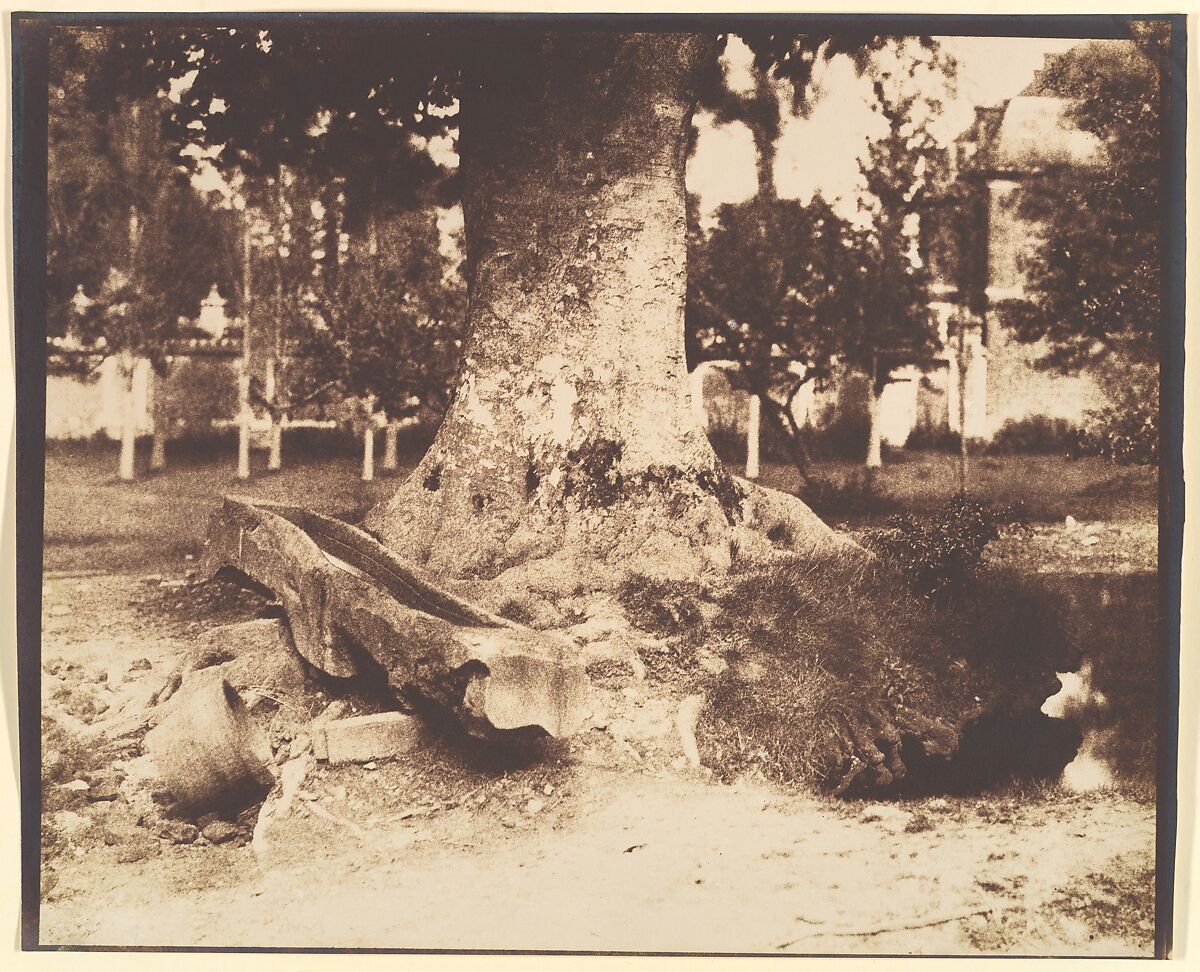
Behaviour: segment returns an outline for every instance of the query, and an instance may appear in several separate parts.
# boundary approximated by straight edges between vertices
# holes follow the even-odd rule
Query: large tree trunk
[[[466,182],[464,205],[469,289],[468,333],[454,399],[429,452],[397,494],[368,514],[365,524],[390,547],[446,577],[497,578],[548,593],[607,586],[630,571],[693,577],[707,568],[728,568],[735,528],[782,509],[778,494],[749,511],[746,487],[723,470],[690,406],[684,347],[686,265],[684,172],[696,70],[714,51],[703,35],[553,34],[496,62],[478,57],[462,98],[461,156]],[[839,540],[798,502],[787,531],[799,542],[837,546]]]

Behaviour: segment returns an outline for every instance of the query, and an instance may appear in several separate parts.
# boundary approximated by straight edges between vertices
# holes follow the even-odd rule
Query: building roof
[[[990,162],[994,167],[1019,171],[1027,171],[1055,165],[1093,165],[1099,161],[1102,152],[1101,143],[1095,135],[1079,129],[1065,116],[1070,102],[1058,97],[1022,95],[1009,100],[990,151]]]
[[[1022,174],[1057,165],[1091,166],[1099,164],[1103,157],[1102,143],[1095,136],[1076,127],[1067,116],[1070,103],[1067,99],[1041,95],[1020,95],[995,105],[976,107],[976,121],[958,138],[960,166],[988,174]]]

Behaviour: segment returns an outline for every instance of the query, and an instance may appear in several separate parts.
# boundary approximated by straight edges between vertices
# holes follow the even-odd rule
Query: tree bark
[[[243,322],[242,355],[239,374],[238,453],[237,478],[247,481],[251,475],[250,448],[250,423],[252,416],[250,397],[251,371],[251,317],[250,308],[252,300],[251,291],[252,287],[251,268],[252,249],[248,213],[243,234],[243,253],[242,310]]]
[[[880,380],[878,360],[873,357],[868,390],[868,407],[869,425],[868,446],[866,460],[866,467],[868,471],[868,477],[873,477],[874,471],[882,467],[882,435],[880,409],[880,402],[883,385]]]
[[[700,35],[571,34],[558,31],[499,61],[477,58],[463,85],[461,141],[469,292],[468,333],[453,401],[429,452],[396,494],[369,513],[364,524],[389,546],[442,576],[498,579],[560,593],[589,585],[602,588],[630,571],[693,577],[707,568],[729,568],[733,530],[754,517],[746,513],[747,486],[737,484],[721,466],[691,408],[684,349],[686,226],[685,165],[697,70],[713,52],[711,39]],[[801,505],[807,539],[837,537]]]
[[[398,467],[398,426],[393,422],[389,421],[384,430],[384,453],[381,464],[381,468],[387,471],[395,471]]]
[[[152,441],[152,447],[149,467],[151,471],[162,471],[166,469],[165,435],[160,429],[156,427],[153,432]]]
[[[277,471],[281,469],[282,423],[282,413],[276,408],[277,390],[277,359],[274,355],[266,361],[266,374],[264,384],[264,396],[271,406],[269,410],[271,423],[267,469],[271,471]]]
[[[165,446],[167,435],[166,427],[167,419],[162,406],[159,384],[159,374],[152,369],[148,375],[148,393],[150,400],[150,410],[152,425],[152,447],[149,467],[152,472],[157,472],[165,470],[167,463]]]
[[[967,417],[966,401],[968,356],[966,338],[966,323],[961,321],[959,328],[958,343],[958,417],[960,434],[958,472],[958,491],[960,496],[966,496],[968,473],[968,439],[966,427]]]
[[[135,413],[135,382],[136,360],[131,353],[123,352],[118,359],[123,382],[120,434],[119,479],[123,481],[133,481],[135,477],[136,418]]]
[[[756,394],[751,394],[748,400],[747,435],[747,457],[745,471],[746,478],[750,480],[757,479],[760,473],[761,419],[761,410],[762,398]]]
[[[361,477],[363,481],[374,481],[374,461],[375,427],[372,420],[369,416],[365,424],[363,436],[363,455]]]

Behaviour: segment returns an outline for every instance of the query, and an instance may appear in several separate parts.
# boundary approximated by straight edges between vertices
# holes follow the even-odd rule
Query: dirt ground
[[[113,729],[139,710],[205,628],[253,615],[255,599],[198,587],[181,571],[152,576],[50,572],[44,586],[43,686],[44,792],[41,942],[52,945],[247,946],[805,953],[1151,955],[1153,936],[1154,807],[1114,785],[1074,794],[1059,786],[877,805],[789,792],[753,779],[722,787],[687,762],[675,718],[681,700],[637,675],[599,680],[592,723],[582,735],[499,766],[460,746],[438,741],[405,759],[338,767],[315,763],[278,687],[286,672],[262,673],[273,700],[255,708],[270,730],[285,791],[272,825],[253,840],[254,815],[200,829],[165,824],[137,784],[138,739]]]

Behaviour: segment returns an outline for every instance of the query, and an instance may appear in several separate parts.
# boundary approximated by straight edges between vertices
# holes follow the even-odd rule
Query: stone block
[[[316,757],[332,763],[367,762],[371,760],[401,755],[419,748],[423,744],[422,727],[416,718],[397,712],[386,712],[378,714],[354,717],[319,723],[313,727],[313,746]]]

